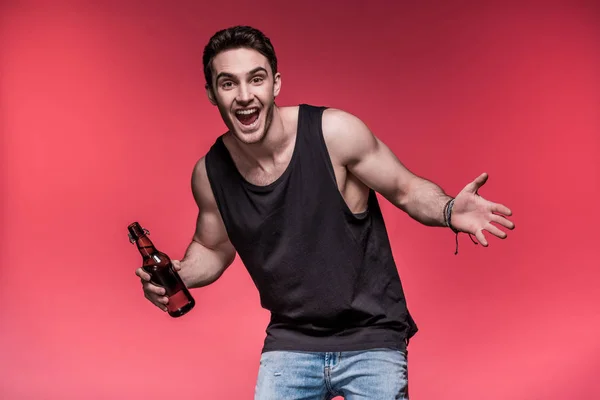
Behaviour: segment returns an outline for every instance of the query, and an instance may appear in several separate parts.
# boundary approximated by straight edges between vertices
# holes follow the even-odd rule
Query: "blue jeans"
[[[379,400],[408,399],[408,383],[407,352],[390,349],[374,349],[365,351],[325,352],[270,351],[262,353],[255,392],[255,400],[328,400],[340,395],[347,400],[368,399]]]

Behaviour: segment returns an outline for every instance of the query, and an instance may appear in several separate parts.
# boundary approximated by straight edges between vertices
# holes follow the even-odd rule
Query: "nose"
[[[245,84],[241,84],[240,86],[239,84],[239,89],[237,94],[236,101],[239,103],[246,104],[251,102],[253,98],[253,95],[250,90],[249,86]]]

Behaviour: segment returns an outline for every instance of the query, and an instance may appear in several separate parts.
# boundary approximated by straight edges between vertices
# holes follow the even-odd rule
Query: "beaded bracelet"
[[[445,204],[443,213],[444,215],[444,224],[452,230],[456,235],[456,248],[455,255],[459,254],[458,253],[458,234],[460,231],[453,227],[451,221],[452,211],[455,200],[455,198],[452,198]],[[478,244],[473,238],[471,233],[468,233],[471,240],[474,244]]]
[[[458,234],[459,232],[457,229],[452,226],[451,218],[452,216],[452,211],[455,200],[456,199],[451,199],[448,206],[448,215],[447,219],[448,223],[448,227],[455,233]]]
[[[452,198],[445,204],[444,209],[444,221],[445,225],[451,229],[454,233],[459,233],[459,231],[452,226],[451,221],[451,214],[455,199],[453,198]]]
[[[444,215],[444,221],[445,225],[451,229],[456,235],[456,246],[455,255],[459,254],[458,253],[458,235],[459,231],[452,226],[451,221],[451,217],[452,209],[454,204],[455,198],[452,198],[445,204],[443,213]]]

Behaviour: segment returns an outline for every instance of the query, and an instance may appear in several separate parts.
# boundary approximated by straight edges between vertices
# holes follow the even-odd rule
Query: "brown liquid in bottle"
[[[174,269],[170,258],[164,253],[156,249],[151,241],[148,237],[149,232],[141,227],[137,221],[128,226],[130,241],[136,244],[143,259],[143,263],[142,267],[147,273],[151,275],[151,282],[155,285],[163,287],[169,300],[167,306],[167,310],[170,316],[177,317],[184,315],[194,307],[195,301],[178,274]]]

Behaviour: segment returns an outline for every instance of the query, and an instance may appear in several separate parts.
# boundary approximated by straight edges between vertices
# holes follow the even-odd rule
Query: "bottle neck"
[[[142,236],[137,240],[136,244],[141,255],[145,258],[149,257],[153,254],[157,252],[157,251],[150,239],[146,236]]]

